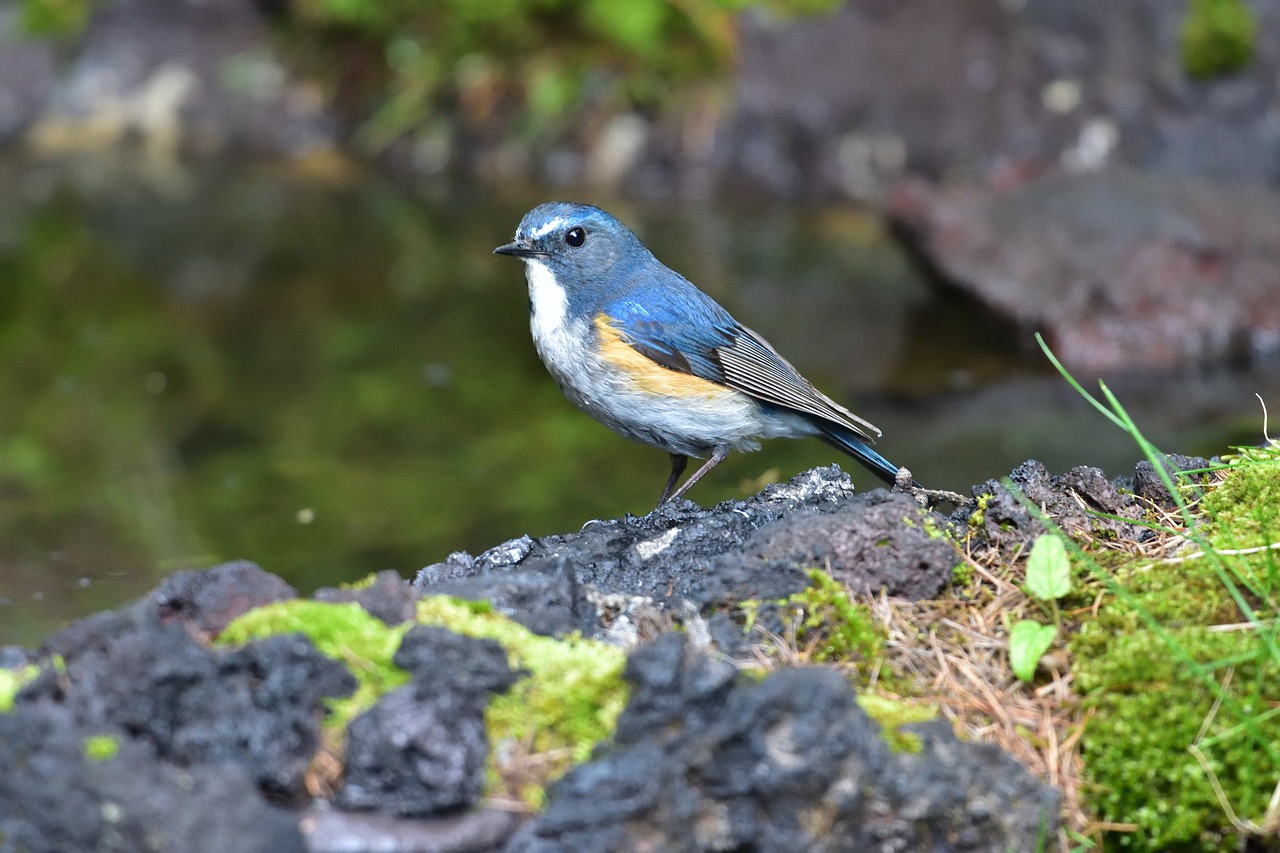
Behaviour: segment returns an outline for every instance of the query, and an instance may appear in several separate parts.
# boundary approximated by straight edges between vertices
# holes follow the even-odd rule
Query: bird
[[[528,283],[531,333],[538,355],[566,397],[583,411],[620,435],[669,453],[672,468],[657,506],[677,500],[732,452],[757,450],[761,439],[815,437],[852,456],[884,482],[893,485],[900,469],[870,446],[882,431],[816,389],[758,333],[736,321],[725,308],[680,274],[661,263],[632,230],[602,208],[574,202],[548,202],[531,209],[519,223],[512,242],[494,248],[493,253],[522,260]],[[708,459],[677,489],[690,457]]]

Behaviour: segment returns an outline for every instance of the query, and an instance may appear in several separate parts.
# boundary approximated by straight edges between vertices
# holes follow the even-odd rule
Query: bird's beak
[[[526,242],[518,240],[517,241],[497,247],[492,251],[496,254],[512,256],[520,258],[545,255],[547,253],[535,250]]]

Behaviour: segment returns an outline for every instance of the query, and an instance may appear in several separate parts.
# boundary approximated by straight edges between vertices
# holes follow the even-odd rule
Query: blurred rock
[[[414,673],[411,684],[384,695],[374,706],[351,722],[344,765],[344,780],[335,802],[341,807],[412,816],[426,816],[463,810],[475,804],[482,792],[489,746],[484,715],[491,693],[505,691],[518,677],[508,669],[505,651],[494,641],[461,637],[442,628],[418,626],[407,632],[394,663]]]
[[[879,199],[905,173],[937,180],[996,180],[1061,168],[1078,173],[1116,162],[1173,176],[1197,176],[1276,184],[1280,179],[1280,40],[1266,37],[1280,26],[1280,1],[1249,2],[1259,35],[1254,61],[1235,75],[1207,80],[1191,79],[1182,68],[1180,40],[1187,5],[1159,0],[1057,2],[1053,0],[896,0],[849,0],[834,15],[782,20],[749,14],[742,31],[735,113],[719,135],[714,161],[720,189],[786,197]]]
[[[156,154],[235,152],[271,156],[300,156],[333,147],[337,130],[317,86],[294,76],[272,52],[269,28],[254,0],[105,0],[94,4],[88,26],[76,44],[66,70],[60,74],[39,117],[26,134],[27,143],[40,153],[93,150],[135,142]]]
[[[21,8],[18,2],[0,2],[0,145],[7,145],[17,140],[40,113],[56,84],[56,48],[53,44],[25,38],[19,31]]]
[[[936,188],[919,181],[903,184],[893,198],[890,209],[931,264],[946,279],[1029,328],[1043,329],[1056,354],[1068,367],[1092,374],[1139,369],[1171,369],[1194,363],[1221,360],[1244,363],[1280,352],[1280,193],[1255,186],[1233,186],[1111,169],[1087,175],[1057,175],[1005,190],[968,184]]]
[[[204,569],[179,571],[167,578],[146,597],[163,623],[181,622],[199,637],[207,639],[216,636],[235,618],[256,607],[297,597],[296,591],[277,576],[268,573],[250,561],[236,561]]]
[[[0,816],[0,847],[6,850],[51,853],[59,851],[98,851],[102,853],[242,851],[246,853],[302,853],[306,848],[294,816],[269,805],[245,773],[226,765],[183,768],[157,760],[145,743],[116,735],[101,755],[88,755],[87,738],[104,735],[98,726],[79,727],[54,709],[26,706],[0,716]]]
[[[319,601],[332,602],[358,602],[365,611],[389,625],[394,626],[409,620],[414,616],[417,595],[394,570],[386,570],[378,573],[372,583],[354,588],[324,588],[316,591],[314,598]]]
[[[212,649],[198,642],[178,623],[162,624],[144,601],[119,611],[96,614],[50,637],[41,650],[45,664],[39,676],[19,692],[16,705],[64,709],[77,726],[124,735],[149,745],[158,757],[181,766],[211,765],[237,768],[261,788],[287,799],[303,793],[303,777],[319,747],[324,698],[350,694],[356,683],[343,665],[319,654],[309,640],[299,635],[283,635],[251,643],[239,649]],[[46,665],[50,658],[60,659],[61,666]],[[223,591],[234,600],[234,591],[224,586]]]

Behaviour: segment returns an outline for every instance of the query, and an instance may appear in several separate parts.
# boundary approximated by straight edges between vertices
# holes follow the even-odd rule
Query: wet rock
[[[252,609],[269,603],[296,598],[297,592],[279,577],[266,572],[250,561],[235,561],[207,569],[179,571],[168,577],[147,596],[148,603],[155,608],[162,623],[181,622],[200,637],[209,638],[217,635],[235,618]]]
[[[1209,360],[1249,361],[1280,353],[1280,259],[1273,249],[1280,241],[1280,193],[1262,187],[1204,183],[1118,170],[1086,175],[1057,175],[1007,190],[964,184],[937,189],[921,182],[905,183],[893,197],[891,212],[943,277],[1026,327],[1043,329],[1057,356],[1071,368],[1091,373],[1139,369],[1166,369]]]
[[[46,665],[38,677],[17,694],[18,705],[64,707],[78,726],[114,731],[149,744],[160,758],[183,766],[212,765],[236,767],[270,793],[286,797],[301,795],[303,777],[318,748],[324,697],[349,695],[356,683],[344,666],[319,654],[309,640],[297,634],[273,637],[233,650],[213,650],[195,641],[180,624],[162,624],[145,601],[124,610],[95,615],[51,637],[42,650],[45,657],[60,656],[62,667]]]
[[[808,568],[829,566],[833,574],[857,587],[909,596],[933,595],[946,581],[957,558],[953,548],[928,536],[925,523],[931,516],[909,500],[880,490],[856,496],[850,478],[835,465],[809,471],[742,501],[728,501],[706,510],[688,501],[667,504],[645,516],[588,522],[580,532],[520,542],[519,547],[502,546],[477,559],[461,553],[421,571],[413,584],[423,592],[491,598],[498,610],[532,627],[562,632],[571,627],[596,635],[601,629],[596,605],[603,599],[638,598],[675,610],[685,601],[702,610],[743,600],[781,598],[806,588]],[[525,598],[515,592],[531,590]]]
[[[315,600],[336,603],[355,601],[367,612],[391,626],[400,624],[413,618],[417,594],[398,573],[392,570],[386,570],[377,574],[373,582],[355,589],[326,588],[318,590],[314,595]]]
[[[875,725],[858,706],[849,683],[832,669],[804,668],[779,671],[758,682],[738,676],[731,667],[688,651],[681,635],[667,635],[632,654],[626,671],[634,690],[612,744],[550,789],[548,807],[521,830],[505,850],[516,852],[657,849],[676,851],[747,849],[826,851],[883,849],[996,851],[1034,849],[1040,833],[1050,832],[1057,819],[1058,795],[994,748],[959,743],[945,724],[914,727],[924,745],[918,756],[890,753]]]
[[[414,674],[410,685],[388,693],[347,727],[349,735],[344,768],[344,783],[335,800],[342,808],[372,810],[398,815],[427,816],[462,810],[474,804],[483,790],[488,745],[484,716],[491,693],[505,691],[516,680],[507,663],[505,651],[494,641],[461,637],[442,628],[418,626],[408,631],[393,661]]]
[[[215,850],[254,853],[302,853],[306,848],[293,816],[266,803],[249,777],[234,767],[206,765],[184,769],[158,760],[147,744],[116,735],[106,754],[93,754],[85,739],[103,734],[98,727],[79,727],[57,709],[24,706],[0,718],[0,819],[0,844],[4,849],[48,853],[72,851],[196,853]]]

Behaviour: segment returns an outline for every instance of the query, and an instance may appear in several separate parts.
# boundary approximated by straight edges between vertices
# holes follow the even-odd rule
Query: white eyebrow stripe
[[[529,234],[529,239],[539,239],[560,227],[566,223],[563,217],[556,217],[540,226]]]

